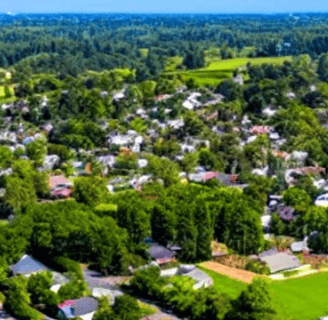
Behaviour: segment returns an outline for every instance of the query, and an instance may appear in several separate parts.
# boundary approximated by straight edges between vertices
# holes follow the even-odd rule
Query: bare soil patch
[[[243,282],[250,283],[251,283],[254,277],[263,277],[265,276],[261,275],[248,271],[230,267],[221,264],[216,262],[204,262],[199,265],[205,268],[216,272],[227,276],[231,278],[236,279]]]

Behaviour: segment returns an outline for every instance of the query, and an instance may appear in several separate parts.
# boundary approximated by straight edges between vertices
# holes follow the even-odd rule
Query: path
[[[157,313],[147,317],[142,318],[141,320],[165,320],[178,320],[180,319],[176,317],[164,312],[160,311],[157,312]]]
[[[265,276],[261,275],[248,271],[234,268],[226,266],[222,264],[215,262],[204,262],[199,265],[205,268],[216,272],[227,276],[234,279],[248,283],[251,283],[254,277],[259,277],[259,276],[263,277]]]

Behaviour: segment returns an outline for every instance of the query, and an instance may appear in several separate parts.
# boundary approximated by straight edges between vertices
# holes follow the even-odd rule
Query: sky
[[[213,0],[87,0],[57,0],[53,1],[43,0],[18,0],[8,1],[0,0],[0,12],[23,13],[47,13],[70,12],[100,12],[113,13],[117,12],[124,13],[270,13],[311,12],[328,12],[328,0],[317,0],[313,1],[305,0]]]

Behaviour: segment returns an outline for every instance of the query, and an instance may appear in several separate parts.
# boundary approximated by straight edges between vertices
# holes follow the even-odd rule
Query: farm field
[[[276,320],[316,320],[320,317],[328,315],[328,296],[327,292],[328,284],[328,272],[322,272],[316,274],[287,280],[277,281],[270,281],[270,285],[274,306],[277,313],[275,317]],[[226,293],[232,298],[236,298],[242,290],[246,288],[246,284],[238,280],[232,279],[213,271],[200,267],[200,268],[211,276],[214,282],[214,288],[218,290],[221,293]]]
[[[237,58],[218,61],[213,62],[209,64],[206,68],[186,71],[187,70],[180,71],[175,69],[178,64],[182,62],[182,58],[176,57],[170,60],[167,67],[167,74],[179,74],[184,82],[190,79],[194,79],[197,84],[204,85],[217,85],[219,82],[231,77],[234,70],[237,68],[245,67],[248,62],[254,65],[260,65],[265,63],[272,64],[280,65],[285,61],[291,61],[292,57],[289,56],[285,57],[281,57],[247,58]]]
[[[211,270],[218,273],[223,274],[231,278],[247,283],[251,283],[253,279],[253,278],[258,276],[258,274],[248,271],[234,268],[226,266],[217,262],[213,262],[209,261],[211,262],[207,262],[200,264],[203,267],[208,270]]]

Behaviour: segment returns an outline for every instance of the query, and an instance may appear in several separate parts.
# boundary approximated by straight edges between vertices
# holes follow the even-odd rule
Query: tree
[[[312,202],[310,197],[306,191],[301,189],[297,187],[291,187],[289,188],[283,192],[283,200],[286,205],[294,207],[297,211],[304,212],[306,209],[311,203]]]
[[[0,168],[2,169],[9,168],[11,165],[13,161],[13,152],[6,146],[0,146]]]
[[[328,54],[322,54],[319,59],[318,63],[318,67],[317,72],[319,76],[320,79],[326,82],[328,82]]]
[[[53,277],[51,272],[41,272],[43,273],[38,273],[30,276],[28,280],[27,291],[29,292],[31,301],[34,305],[45,305],[47,311],[54,315],[56,314],[57,310],[57,306],[59,302],[59,298],[56,293],[50,290],[53,283]]]
[[[212,252],[211,245],[213,238],[213,229],[211,221],[211,218],[208,206],[199,199],[195,208],[194,215],[195,224],[197,228],[197,240],[196,259],[199,261],[203,261],[210,260],[212,256]]]
[[[154,178],[155,179],[159,179],[163,180],[165,186],[168,186],[176,183],[180,180],[179,177],[179,169],[177,164],[167,158],[162,157],[162,158],[153,155],[149,155],[148,158],[149,163],[147,168],[148,172],[152,174]]]
[[[102,202],[103,197],[105,196],[108,191],[102,178],[91,176],[93,177],[80,177],[75,180],[74,183],[73,197],[75,198],[77,202],[80,202],[92,207],[94,207]]]
[[[70,281],[63,285],[62,285],[58,291],[58,294],[60,302],[62,302],[69,299],[78,299],[82,297],[87,295],[88,291],[88,286],[86,282],[82,279],[78,279],[76,275],[71,273],[70,277]]]
[[[191,45],[186,51],[184,55],[183,65],[184,65],[189,69],[193,69],[200,68],[205,66],[205,57],[204,50],[198,46],[193,46]]]
[[[183,158],[181,164],[182,170],[188,173],[189,173],[193,172],[197,165],[199,160],[199,154],[198,152],[195,152],[191,153],[186,153]]]
[[[19,213],[23,212],[27,208],[29,204],[36,203],[37,199],[35,188],[31,181],[21,179],[17,177],[13,176],[6,177],[6,191],[4,201],[14,213]]]
[[[274,318],[275,312],[272,305],[272,301],[268,285],[265,279],[261,278],[255,278],[251,284],[240,295],[236,300],[232,301],[232,310],[226,314],[225,320],[270,320]]]
[[[34,161],[36,166],[42,166],[44,162],[45,157],[47,154],[47,142],[46,138],[43,136],[27,144],[26,149],[27,156],[33,161]]]
[[[210,319],[219,320],[224,320],[225,314],[229,311],[230,307],[230,300],[226,295],[220,294],[212,287],[211,288],[201,289],[196,291],[194,301],[191,308],[190,317],[191,320],[206,320]]]
[[[179,260],[186,262],[194,262],[197,258],[196,259],[197,249],[197,242],[198,234],[197,229],[194,222],[193,212],[183,204],[179,204],[176,209],[179,213],[177,225],[177,235],[176,240],[178,244],[182,249],[179,255]]]
[[[31,320],[41,320],[45,317],[43,315],[29,305],[31,301],[29,295],[27,291],[27,279],[23,276],[18,276],[7,280],[6,284],[8,285],[8,289],[6,293],[6,299],[4,304],[4,308],[12,315],[18,318],[26,319]]]
[[[115,315],[115,319],[122,320],[137,320],[141,319],[142,315],[138,302],[136,299],[126,294],[125,295],[118,297],[115,298],[115,303],[112,309]]]
[[[172,211],[168,210],[163,206],[159,205],[155,205],[152,214],[151,218],[152,234],[152,238],[161,245],[166,246],[174,241],[176,233],[175,226],[176,226],[175,215]]]

